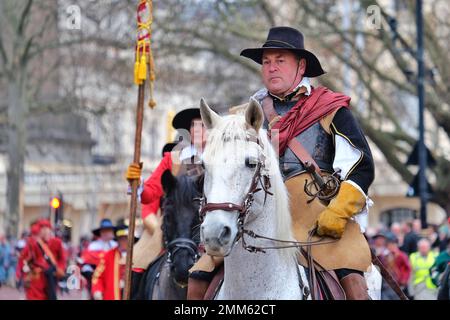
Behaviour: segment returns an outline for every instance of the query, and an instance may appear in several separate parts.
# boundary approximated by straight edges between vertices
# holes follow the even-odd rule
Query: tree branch
[[[25,24],[27,20],[29,17],[30,12],[33,2],[33,0],[27,0],[27,2],[25,5],[24,9],[20,14],[20,20],[17,29],[17,34],[19,35],[23,35],[24,29],[26,28]]]

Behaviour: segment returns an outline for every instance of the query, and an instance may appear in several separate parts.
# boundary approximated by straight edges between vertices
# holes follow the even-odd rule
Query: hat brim
[[[239,54],[245,57],[251,59],[259,64],[262,64],[262,57],[264,50],[275,50],[273,49],[282,50],[288,50],[293,52],[297,54],[300,58],[305,58],[306,62],[306,69],[304,75],[306,77],[317,77],[326,73],[322,68],[320,62],[316,56],[311,52],[305,49],[298,49],[287,47],[280,47],[266,46],[268,47],[255,48],[251,48],[245,49]]]
[[[92,233],[96,236],[100,236],[100,231],[102,230],[109,229],[113,230],[114,234],[116,230],[116,227],[112,226],[113,227],[107,227],[99,228],[92,230]]]
[[[191,109],[186,109],[181,111],[177,113],[173,119],[172,124],[172,126],[176,129],[184,129],[189,131],[191,126],[191,122],[192,120],[197,118],[201,119],[200,110],[199,108],[189,108]]]
[[[128,233],[124,234],[123,234],[116,232],[115,236],[115,240],[117,241],[121,238],[127,238],[128,240],[129,235]],[[133,237],[134,243],[138,243],[137,242],[140,238],[135,236]]]
[[[164,153],[169,152],[170,152],[174,149],[173,148],[178,144],[173,142],[171,143],[167,143],[163,146],[162,151],[162,156],[164,156]]]

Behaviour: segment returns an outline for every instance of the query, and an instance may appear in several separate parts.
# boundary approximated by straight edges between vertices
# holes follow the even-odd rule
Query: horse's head
[[[199,202],[195,199],[200,197],[201,183],[201,179],[186,176],[174,177],[169,169],[162,174],[161,180],[165,195],[163,202],[163,208],[164,212],[163,221],[163,233],[165,245],[169,255],[169,260],[171,264],[171,272],[177,283],[182,284],[186,284],[188,279],[188,271],[196,261],[198,253],[199,236],[196,228],[199,224],[198,209],[199,211]]]
[[[239,235],[239,223],[244,213],[245,201],[254,184],[255,178],[259,178],[260,170],[264,170],[264,151],[262,147],[259,132],[263,122],[263,114],[260,104],[252,98],[245,111],[245,115],[229,115],[221,117],[210,108],[202,98],[200,108],[202,119],[208,131],[208,138],[203,155],[205,167],[204,193],[205,205],[202,209],[204,217],[200,232],[207,254],[219,256],[225,256],[229,254]]]

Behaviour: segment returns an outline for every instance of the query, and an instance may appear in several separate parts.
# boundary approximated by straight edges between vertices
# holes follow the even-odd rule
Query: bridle
[[[194,259],[195,261],[199,257],[198,250],[198,244],[194,241],[192,239],[180,237],[173,240],[169,242],[166,246],[166,247],[168,254],[167,261],[172,264],[172,257],[173,257],[182,249],[187,250]]]
[[[253,175],[251,184],[249,190],[246,194],[241,204],[237,204],[229,202],[217,203],[208,203],[205,195],[201,199],[201,203],[199,212],[200,216],[200,220],[202,223],[207,212],[219,210],[230,211],[238,211],[239,214],[238,219],[238,224],[243,225],[246,217],[249,212],[254,200],[254,194],[262,189],[258,187],[258,183],[262,178],[261,172],[262,164],[260,161],[258,161],[254,175]],[[265,183],[263,188],[266,193],[272,195],[268,190],[270,186]],[[264,176],[264,180],[265,178],[268,184],[270,180],[268,176]]]
[[[265,252],[265,250],[272,249],[300,248],[304,246],[321,245],[336,242],[336,239],[324,241],[322,238],[318,240],[312,241],[310,240],[315,232],[315,228],[311,231],[307,241],[302,242],[298,241],[283,240],[260,235],[250,230],[244,228],[246,218],[254,201],[254,194],[262,190],[265,192],[264,203],[265,203],[267,195],[274,196],[269,190],[271,186],[269,174],[263,173],[264,168],[265,158],[261,153],[256,164],[256,168],[252,178],[250,187],[241,204],[237,204],[229,202],[215,203],[208,203],[205,195],[199,199],[200,201],[199,216],[202,223],[208,212],[219,210],[227,211],[231,212],[236,211],[239,213],[238,220],[238,232],[235,242],[242,238],[242,244],[244,249],[250,252]],[[246,243],[244,235],[254,238],[269,240],[275,242],[283,243],[286,245],[272,246],[267,246],[263,247],[250,245]],[[258,138],[250,135],[247,136],[253,139],[263,151],[264,149]],[[257,187],[259,183],[262,187]]]
[[[194,257],[194,262],[198,260],[199,256],[198,245],[196,242],[188,238],[180,237],[176,238],[165,245],[167,252],[167,260],[166,260],[169,265],[170,269],[172,269],[174,265],[173,264],[173,260],[177,253],[178,253],[182,250],[187,250],[190,256]],[[187,283],[181,283],[176,280],[175,277],[172,277],[175,284],[184,289],[187,285]]]
[[[265,158],[263,154],[259,155],[255,171],[253,175],[249,189],[242,201],[241,204],[237,204],[229,202],[217,203],[208,203],[205,194],[200,200],[200,207],[199,211],[200,221],[203,222],[204,218],[208,212],[219,210],[228,211],[235,211],[239,212],[238,221],[239,228],[243,227],[245,219],[249,212],[254,200],[254,194],[259,191],[264,190],[265,194],[265,201],[268,194],[273,195],[269,190],[271,186],[270,183],[270,179],[268,174],[262,174],[262,170],[264,167]],[[262,150],[264,149],[257,136],[253,136],[248,133],[248,141],[252,141],[257,143]],[[261,188],[258,188],[258,183],[261,183]]]

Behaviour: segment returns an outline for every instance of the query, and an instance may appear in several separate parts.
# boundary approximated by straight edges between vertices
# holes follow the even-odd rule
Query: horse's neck
[[[281,255],[279,250],[266,250],[266,253],[250,253],[242,247],[242,238],[234,247],[231,254],[225,258],[225,273],[223,289],[220,294],[219,298],[230,299],[254,299],[297,298],[298,284],[297,270],[294,260],[287,262]],[[250,222],[245,224],[245,228],[253,231],[258,234],[270,237],[276,237],[276,208],[275,201],[273,197],[268,196],[264,206],[258,205],[254,210],[260,210],[255,218]],[[246,243],[258,246],[263,246],[272,245],[275,243],[250,239],[246,235]]]

